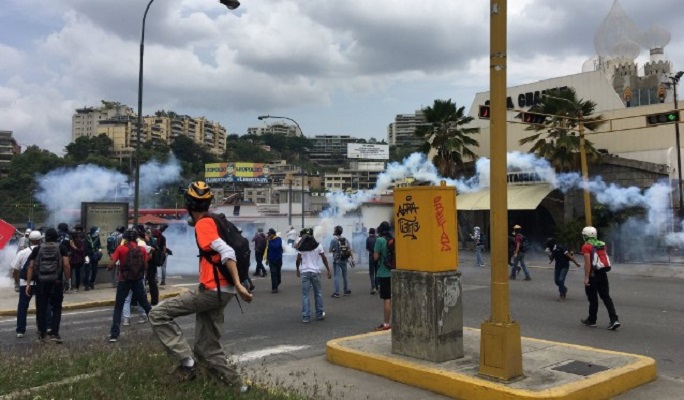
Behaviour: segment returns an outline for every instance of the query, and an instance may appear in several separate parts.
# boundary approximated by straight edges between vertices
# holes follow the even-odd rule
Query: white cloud
[[[259,124],[255,117],[263,112],[295,117],[308,135],[331,134],[383,137],[394,115],[414,111],[438,98],[451,98],[459,104],[469,106],[475,93],[489,90],[489,3],[434,0],[412,3],[389,0],[349,0],[342,2],[299,0],[243,1],[241,8],[231,12],[214,0],[166,0],[153,3],[147,17],[144,78],[144,113],[166,108],[187,114],[207,116],[226,125],[230,132],[244,133],[247,127]],[[111,99],[136,107],[140,32],[145,0],[55,0],[47,6],[40,0],[12,0],[0,12],[0,49],[0,114],[4,129],[13,130],[21,143],[35,143],[58,152],[70,141],[70,122],[74,107],[99,104],[100,99]],[[508,2],[509,85],[520,84],[581,71],[582,63],[594,54],[593,35],[610,8],[611,1],[578,0],[570,3],[545,0]],[[661,0],[670,11],[665,15],[644,7],[639,0],[621,0],[622,7],[644,30],[655,21],[672,30],[673,42],[665,49],[677,68],[682,69],[684,27],[679,23],[683,13],[673,0]]]

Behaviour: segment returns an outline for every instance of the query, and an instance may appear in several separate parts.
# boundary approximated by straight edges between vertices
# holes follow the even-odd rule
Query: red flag
[[[0,220],[0,249],[4,248],[5,246],[10,240],[15,233],[17,229],[12,225],[1,219]]]

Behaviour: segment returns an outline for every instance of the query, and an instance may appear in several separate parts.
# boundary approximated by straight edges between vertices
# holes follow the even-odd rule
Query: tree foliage
[[[457,167],[463,168],[465,159],[476,159],[476,154],[470,149],[479,146],[479,142],[470,136],[479,133],[479,128],[465,128],[473,119],[465,114],[464,107],[457,108],[456,104],[449,100],[436,99],[433,105],[421,109],[429,126],[417,128],[415,134],[425,139],[426,143],[421,150],[428,154],[432,149],[435,154],[432,160],[443,177],[456,177]]]
[[[579,169],[580,140],[579,135],[579,124],[583,123],[585,129],[589,131],[596,131],[603,123],[601,115],[590,117],[595,112],[596,103],[590,100],[578,99],[575,90],[571,88],[553,89],[542,97],[540,103],[530,108],[529,112],[551,115],[543,123],[530,125],[526,130],[537,132],[520,140],[521,145],[532,143],[530,152],[548,160],[557,171],[567,172]],[[585,151],[589,160],[598,160],[599,154],[590,141],[585,139]]]

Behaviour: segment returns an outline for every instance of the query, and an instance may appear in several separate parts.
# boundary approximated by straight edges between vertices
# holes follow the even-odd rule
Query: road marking
[[[9,393],[0,397],[0,400],[9,400],[26,396],[41,390],[48,389],[58,386],[76,383],[80,381],[93,378],[99,376],[101,372],[96,372],[91,374],[85,374],[79,375],[72,377],[59,381],[51,382],[40,386],[34,387],[28,389],[24,389]]]
[[[239,361],[244,362],[266,357],[272,355],[292,352],[301,350],[311,347],[309,346],[299,346],[285,345],[277,346],[255,351],[243,353],[235,356]]]

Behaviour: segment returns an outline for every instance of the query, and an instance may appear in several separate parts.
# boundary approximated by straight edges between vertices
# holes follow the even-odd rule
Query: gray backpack
[[[61,278],[63,267],[63,262],[59,244],[55,242],[46,242],[40,246],[35,260],[34,261],[34,268],[38,273],[38,278],[39,282],[54,282],[60,280]]]

